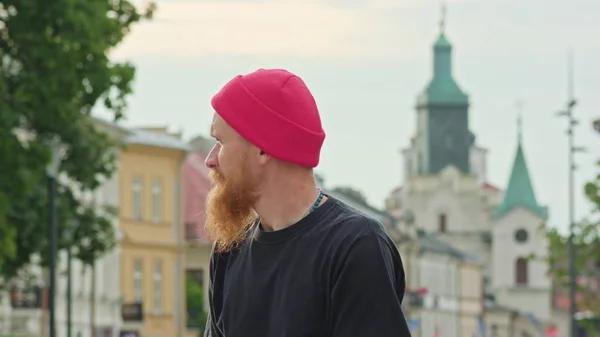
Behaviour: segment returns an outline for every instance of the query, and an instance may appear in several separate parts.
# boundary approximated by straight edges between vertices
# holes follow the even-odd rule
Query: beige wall
[[[145,337],[173,337],[184,331],[186,319],[184,283],[185,263],[184,251],[183,240],[183,224],[181,218],[181,210],[182,204],[180,198],[181,164],[185,155],[183,151],[135,145],[131,145],[121,153],[119,171],[119,185],[120,203],[119,208],[120,228],[123,234],[121,245],[121,289],[124,304],[133,301],[134,260],[139,259],[143,265],[142,275],[144,320],[140,332]],[[154,266],[159,261],[162,266],[162,304],[160,312],[154,312],[153,287]],[[133,220],[133,180],[136,176],[142,179],[142,216],[140,220]],[[152,218],[152,181],[156,178],[161,180],[161,219],[155,223]]]
[[[473,263],[467,261],[463,261],[460,266],[460,326],[461,336],[472,336],[478,332],[478,319],[483,313],[483,269],[481,265]]]

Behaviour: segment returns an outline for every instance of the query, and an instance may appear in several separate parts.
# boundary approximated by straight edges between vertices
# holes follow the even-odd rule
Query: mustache
[[[224,176],[222,173],[215,169],[211,169],[208,176],[209,176],[209,178],[212,182],[217,184],[222,183],[225,181],[225,177]]]

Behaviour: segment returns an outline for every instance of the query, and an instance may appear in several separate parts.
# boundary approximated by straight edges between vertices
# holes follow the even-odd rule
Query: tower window
[[[447,223],[446,214],[442,213],[443,214],[439,214],[438,221],[438,230],[443,233],[446,232],[447,227]]]
[[[516,260],[515,267],[516,275],[515,273],[516,279],[516,284],[521,286],[529,284],[528,283],[528,261],[524,258],[521,257]]]

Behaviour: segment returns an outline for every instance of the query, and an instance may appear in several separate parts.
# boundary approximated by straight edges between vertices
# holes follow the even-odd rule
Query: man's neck
[[[262,191],[261,196],[255,207],[255,211],[260,217],[263,230],[268,231],[275,231],[283,229],[292,225],[304,218],[316,201],[319,195],[319,191],[316,186],[314,178],[310,177],[301,178],[299,179],[290,179],[277,184],[273,184]]]

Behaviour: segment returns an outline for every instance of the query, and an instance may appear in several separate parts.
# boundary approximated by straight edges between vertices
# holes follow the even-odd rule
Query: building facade
[[[482,264],[478,259],[455,248],[437,239],[429,233],[419,230],[416,237],[409,242],[399,243],[398,247],[403,257],[407,279],[407,295],[404,302],[406,315],[413,336],[450,336],[454,337],[471,336],[479,331],[478,321],[483,314],[483,292],[480,291],[482,286],[478,281],[482,282]]]
[[[188,155],[183,165],[184,219],[185,223],[187,244],[186,253],[186,268],[190,278],[187,279],[191,282],[197,282],[204,290],[204,313],[209,311],[208,291],[209,287],[209,268],[212,245],[204,233],[205,201],[212,184],[209,177],[209,170],[205,164],[205,160],[215,141],[199,136],[190,141],[191,151]],[[192,331],[197,330],[202,331],[204,327],[194,325],[192,320],[188,320],[188,328]],[[200,313],[188,311],[188,317],[197,317]]]
[[[548,215],[547,209],[538,203],[528,169],[519,124],[515,158],[512,165],[511,178],[504,192],[489,183],[487,177],[487,150],[477,145],[475,135],[469,128],[469,96],[461,89],[454,77],[452,66],[452,47],[442,26],[439,36],[433,47],[433,76],[426,88],[416,99],[416,133],[409,146],[402,151],[404,173],[402,186],[394,189],[387,201],[388,211],[399,218],[410,212],[416,229],[423,231],[438,240],[478,258],[483,266],[482,280],[470,280],[475,274],[466,266],[458,273],[464,276],[462,284],[466,293],[474,287],[466,286],[464,282],[476,282],[488,298],[500,305],[518,310],[520,315],[530,315],[543,324],[550,323],[552,309],[550,280],[546,273],[547,269],[543,259],[547,256],[548,242],[541,228]],[[467,298],[477,295],[471,291],[461,299],[462,310],[471,312],[471,319],[460,324],[469,330],[484,323],[477,322],[477,304]],[[472,336],[472,332],[464,331],[460,336]],[[450,336],[444,331],[440,336]]]
[[[122,326],[120,274],[118,266],[120,261],[120,248],[116,247],[96,261],[93,267],[84,265],[78,260],[72,259],[70,266],[71,284],[71,337],[117,337]],[[48,324],[49,320],[47,300],[47,271],[37,265],[38,258],[34,256],[32,266],[15,281],[9,292],[2,297],[3,316],[0,320],[0,332],[12,336],[49,336]],[[68,288],[68,261],[66,251],[59,251],[58,256],[55,302],[56,336],[67,336],[68,315],[67,308],[69,299]],[[81,201],[101,207],[119,205],[119,178],[116,173],[112,178],[100,186],[95,192],[80,196]],[[113,221],[114,228],[118,233],[119,223],[116,217]]]
[[[480,261],[472,258],[466,258],[461,260],[459,268],[459,285],[460,289],[459,302],[460,321],[459,326],[461,332],[460,336],[475,336],[481,333],[481,323],[483,322],[485,313],[483,285],[483,267]]]
[[[120,260],[123,325],[122,333],[129,333],[134,336],[153,337],[183,336],[185,332],[186,311],[184,298],[185,256],[184,228],[182,213],[182,164],[189,150],[188,146],[175,135],[168,134],[165,129],[134,129],[126,139],[127,147],[120,153],[118,174],[120,202],[119,219],[122,238],[120,246],[121,252]]]

